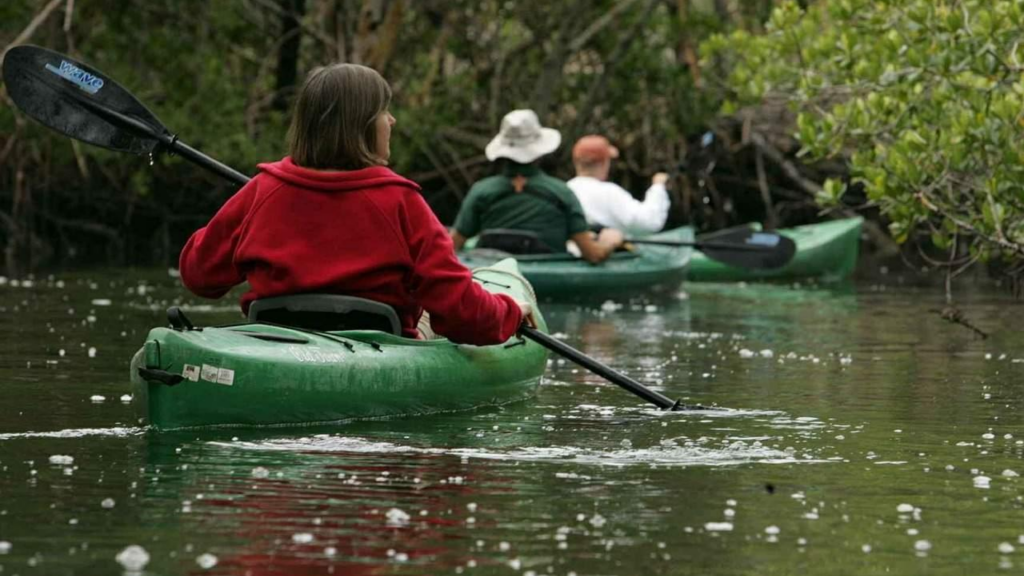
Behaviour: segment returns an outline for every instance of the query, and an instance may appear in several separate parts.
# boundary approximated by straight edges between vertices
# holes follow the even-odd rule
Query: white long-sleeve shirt
[[[670,200],[665,186],[661,184],[654,184],[646,191],[643,203],[637,200],[627,191],[613,182],[602,181],[588,176],[577,176],[567,182],[568,186],[574,192],[583,208],[588,224],[615,228],[627,233],[644,234],[660,231],[665,224],[670,206]]]

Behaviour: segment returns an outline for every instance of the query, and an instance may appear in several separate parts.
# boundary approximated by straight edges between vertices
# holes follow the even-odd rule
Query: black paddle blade
[[[97,70],[60,53],[34,46],[18,46],[8,51],[3,64],[3,80],[13,101],[26,114],[47,127],[75,139],[104,148],[143,155],[153,152],[159,143],[157,137],[170,137],[169,133],[156,116],[129,92]]]
[[[695,246],[707,256],[723,263],[738,267],[756,269],[773,269],[782,267],[791,261],[797,251],[794,240],[774,232],[764,232],[755,230],[749,227],[732,228],[701,236]]]

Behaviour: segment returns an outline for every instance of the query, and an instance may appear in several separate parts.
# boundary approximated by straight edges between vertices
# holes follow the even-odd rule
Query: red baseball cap
[[[590,162],[598,162],[619,157],[619,152],[617,148],[612,145],[608,139],[603,136],[597,135],[588,135],[579,139],[575,144],[572,151],[573,160],[580,160]]]

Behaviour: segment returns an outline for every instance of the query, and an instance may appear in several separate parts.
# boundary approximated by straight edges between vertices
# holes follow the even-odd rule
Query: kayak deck
[[[307,425],[358,419],[391,417],[464,410],[522,400],[534,394],[546,366],[547,352],[535,343],[516,337],[503,344],[491,346],[458,345],[445,339],[417,340],[375,331],[316,332],[266,324],[246,324],[197,330],[153,329],[132,361],[131,371],[142,419],[158,429],[204,426],[264,426]],[[512,260],[510,268],[502,262],[492,270],[475,271],[475,277],[491,292],[502,292],[527,301],[534,300],[528,285],[517,281]],[[174,385],[159,382],[154,374],[169,380],[179,377]],[[540,329],[546,329],[542,315],[535,311]],[[139,368],[157,371],[140,377]]]
[[[773,269],[751,269],[736,267],[712,260],[699,252],[693,255],[686,280],[698,282],[724,282],[769,279],[788,280],[812,278],[828,281],[842,280],[851,274],[856,267],[863,217],[850,218],[778,230],[779,234],[791,238],[796,244],[796,252],[792,260],[782,267]],[[714,234],[709,234],[706,239],[713,240]],[[760,228],[759,224],[751,224],[753,228]]]
[[[596,265],[567,253],[553,254],[515,255],[521,272],[530,282],[538,295],[543,298],[577,298],[619,296],[675,290],[685,278],[693,251],[691,247],[645,245],[634,245],[632,250],[615,253],[606,261]],[[469,267],[485,265],[508,254],[487,250],[471,250],[460,254],[460,259]],[[693,242],[693,231],[691,227],[682,227],[645,237],[651,239],[681,242]]]

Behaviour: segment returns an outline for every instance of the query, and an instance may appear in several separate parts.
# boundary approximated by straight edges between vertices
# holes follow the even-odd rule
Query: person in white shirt
[[[614,183],[607,181],[613,159],[618,158],[619,152],[604,136],[588,135],[577,141],[573,148],[572,154],[577,176],[566,183],[574,192],[583,208],[588,224],[612,228],[634,234],[650,234],[661,230],[666,223],[670,202],[665,185],[668,179],[667,173],[656,173],[642,203],[638,201],[626,190]]]

